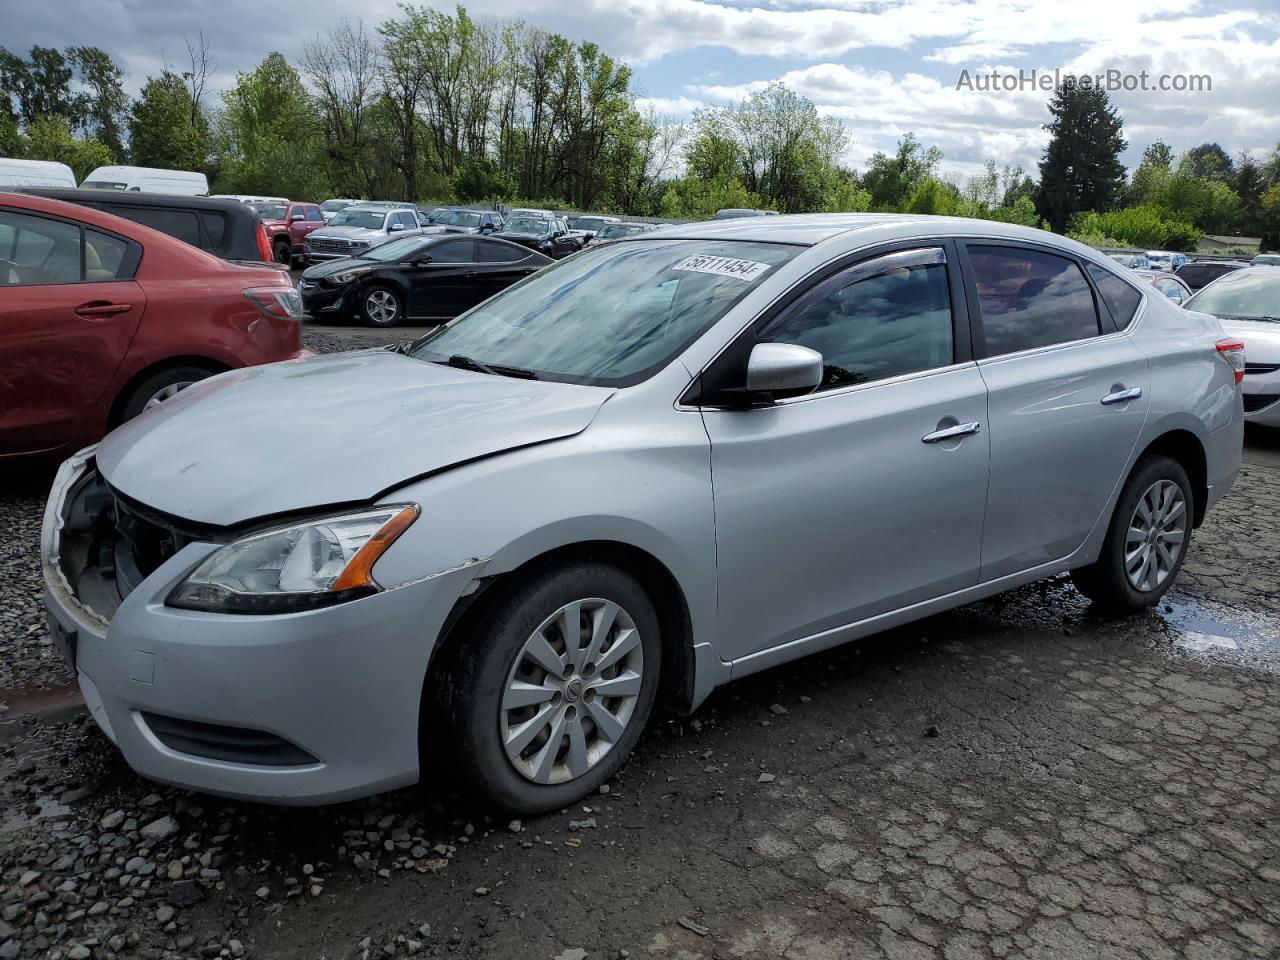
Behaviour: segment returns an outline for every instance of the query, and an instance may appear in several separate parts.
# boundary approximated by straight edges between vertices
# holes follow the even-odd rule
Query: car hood
[[[223,526],[294,511],[368,501],[408,480],[507,450],[570,436],[583,431],[613,391],[606,388],[508,378],[449,367],[378,349],[323,356],[231,371],[202,382],[115,430],[99,445],[97,466],[112,488],[148,507],[199,524]]]
[[[545,239],[549,239],[544,235],[535,235],[519,233],[503,232],[498,232],[490,235],[495,237],[528,246],[535,246]]]
[[[1218,318],[1224,331],[1231,336],[1238,337],[1245,345],[1246,363],[1259,363],[1276,364],[1280,363],[1280,322],[1238,320]]]
[[[379,239],[387,235],[384,231],[375,229],[341,225],[337,226],[327,226],[314,231],[309,235],[315,239],[331,238],[336,239],[359,240]]]

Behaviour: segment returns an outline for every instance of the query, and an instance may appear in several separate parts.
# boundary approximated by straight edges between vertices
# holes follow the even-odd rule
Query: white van
[[[208,184],[205,174],[195,172],[131,166],[103,166],[92,171],[79,186],[83,188],[149,192],[194,196],[208,195]]]
[[[58,162],[18,159],[0,158],[0,190],[9,187],[76,187],[76,182],[73,172],[69,166]]]

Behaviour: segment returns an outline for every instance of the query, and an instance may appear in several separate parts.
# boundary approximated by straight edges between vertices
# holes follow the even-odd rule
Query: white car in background
[[[1224,275],[1203,288],[1185,304],[1187,309],[1217,315],[1224,330],[1244,342],[1246,359],[1245,374],[1242,385],[1246,422],[1280,429],[1280,270],[1273,266],[1257,266],[1240,269]]]

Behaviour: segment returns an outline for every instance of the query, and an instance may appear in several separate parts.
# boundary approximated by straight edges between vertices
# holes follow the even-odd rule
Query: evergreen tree
[[[1110,209],[1120,197],[1125,185],[1125,170],[1119,156],[1128,145],[1122,134],[1123,124],[1105,91],[1073,83],[1065,83],[1048,105],[1053,120],[1044,128],[1052,134],[1040,165],[1040,187],[1037,199],[1037,210],[1055,231],[1062,232],[1077,212]]]

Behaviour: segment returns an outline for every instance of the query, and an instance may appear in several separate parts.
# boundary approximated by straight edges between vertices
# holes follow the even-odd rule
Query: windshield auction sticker
[[[746,260],[712,255],[696,255],[689,257],[672,267],[676,271],[697,272],[729,277],[749,282],[753,281],[769,269],[769,264]]]

